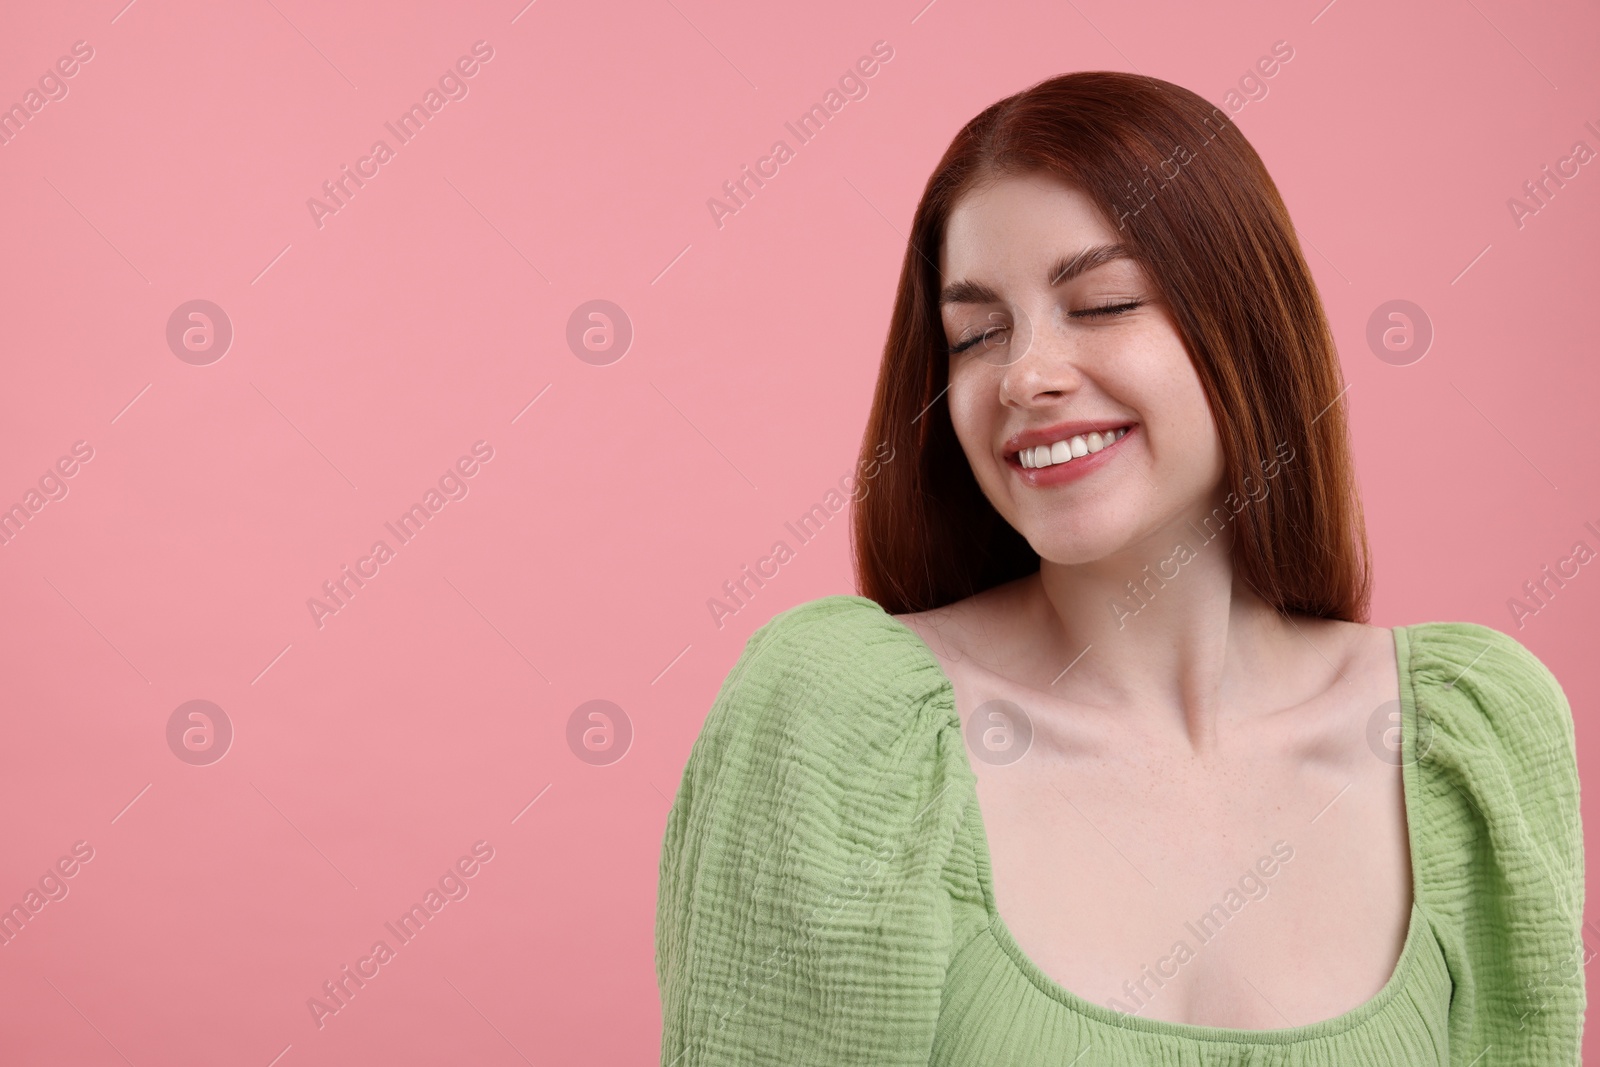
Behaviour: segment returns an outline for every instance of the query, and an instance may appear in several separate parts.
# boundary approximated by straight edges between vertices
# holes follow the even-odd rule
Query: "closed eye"
[[[1116,317],[1143,306],[1144,300],[1133,300],[1116,303],[1110,303],[1068,313],[1073,318]],[[1005,326],[990,326],[980,333],[948,348],[949,355],[956,355],[975,345],[993,335],[996,331],[1005,330]]]
[[[949,348],[948,351],[950,355],[958,354],[988,338],[997,332],[1007,328],[1002,326],[990,326],[980,333]]]
[[[1112,303],[1069,313],[1073,317],[1091,317],[1105,315],[1119,315],[1142,306],[1144,302],[1139,300],[1135,300],[1119,303]]]

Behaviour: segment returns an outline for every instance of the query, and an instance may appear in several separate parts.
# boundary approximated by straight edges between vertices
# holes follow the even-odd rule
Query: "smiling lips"
[[[1103,432],[1092,431],[1087,434],[1078,434],[1050,443],[1022,449],[1017,453],[1017,459],[1021,466],[1027,469],[1041,468],[1065,463],[1101,451],[1125,435],[1131,427],[1124,426]]]

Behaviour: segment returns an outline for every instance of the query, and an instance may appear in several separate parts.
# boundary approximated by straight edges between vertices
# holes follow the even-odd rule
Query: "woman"
[[[1279,194],[1243,134],[1196,94],[1154,78],[1096,71],[1053,78],[988,108],[960,132],[931,177],[915,216],[863,451],[893,445],[853,515],[861,596],[828,596],[782,612],[753,635],[705,719],[669,817],[661,859],[657,935],[664,1064],[1438,1065],[1577,1064],[1584,1004],[1582,847],[1571,711],[1553,675],[1513,638],[1474,623],[1368,626],[1367,547],[1348,449],[1342,376],[1324,313]]]

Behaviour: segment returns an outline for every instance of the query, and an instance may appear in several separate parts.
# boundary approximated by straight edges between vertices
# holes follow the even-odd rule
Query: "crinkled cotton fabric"
[[[693,746],[668,818],[661,855],[655,959],[663,1009],[662,1067],[897,1065],[1103,1067],[1569,1067],[1578,1063],[1584,1007],[1583,855],[1572,715],[1563,690],[1540,661],[1512,637],[1475,623],[1436,622],[1394,628],[1401,687],[1402,759],[1415,892],[1407,937],[1395,970],[1378,995],[1341,1016],[1275,1031],[1214,1028],[1142,1018],[1088,1002],[1055,983],[1021,951],[995,910],[987,843],[950,680],[921,638],[866,597],[840,595],[813,600],[781,613],[754,634],[723,684]]]

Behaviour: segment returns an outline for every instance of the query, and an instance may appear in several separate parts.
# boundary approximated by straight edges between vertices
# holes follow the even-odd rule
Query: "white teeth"
[[[1129,431],[1126,426],[1113,431],[1093,432],[1087,435],[1078,435],[1054,443],[1021,450],[1018,455],[1019,461],[1024,468],[1033,469],[1068,462],[1072,459],[1100,451],[1125,435]]]

